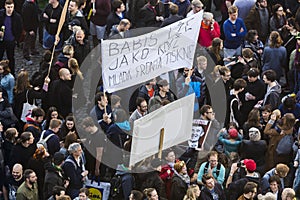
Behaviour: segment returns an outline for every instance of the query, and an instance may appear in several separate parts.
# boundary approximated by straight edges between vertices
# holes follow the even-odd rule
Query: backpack
[[[48,153],[47,141],[54,135],[56,134],[53,134],[53,133],[49,135],[45,138],[43,140],[44,133],[47,131],[44,130],[41,135],[40,139],[37,143],[36,146],[37,144],[37,148],[41,147],[42,145],[46,150]]]
[[[108,199],[112,200],[116,200],[121,199],[119,200],[123,199],[122,181],[122,175],[115,174],[111,180],[110,183],[110,198]]]
[[[216,173],[216,177],[218,177],[220,173],[221,165],[219,162],[217,165]],[[209,162],[206,162],[204,169],[204,173],[202,174],[206,174],[208,170],[209,164]]]
[[[292,147],[294,142],[294,138],[293,138],[292,134],[287,134],[289,135],[285,135],[279,142],[276,149],[276,153],[279,155],[289,155],[292,151]]]

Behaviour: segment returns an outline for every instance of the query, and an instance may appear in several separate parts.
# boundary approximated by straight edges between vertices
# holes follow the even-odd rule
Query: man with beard
[[[25,180],[20,186],[17,191],[16,199],[19,200],[37,200],[39,199],[38,195],[37,178],[36,174],[33,170],[29,169],[26,169],[24,172],[24,176]]]
[[[13,199],[17,198],[16,197],[16,193],[18,188],[23,182],[24,181],[23,176],[23,169],[22,165],[17,163],[13,166],[12,173],[10,176],[8,176],[4,182],[3,190],[4,200]]]
[[[136,106],[137,106],[136,110],[132,113],[129,119],[130,124],[132,128],[133,131],[133,122],[138,119],[142,117],[148,113],[148,107],[147,103],[145,99],[141,97],[138,97],[136,101]]]

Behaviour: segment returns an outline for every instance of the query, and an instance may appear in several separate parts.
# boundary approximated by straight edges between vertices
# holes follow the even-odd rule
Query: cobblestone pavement
[[[41,44],[37,42],[36,44],[36,48],[39,53],[39,55],[31,56],[31,61],[32,59],[33,63],[34,64],[26,66],[26,62],[24,58],[23,57],[22,48],[22,44],[18,47],[15,48],[15,66],[16,70],[15,74],[17,75],[21,68],[26,69],[29,73],[30,77],[32,76],[35,71],[39,70],[39,63],[41,62],[43,53],[44,53],[44,49],[43,49]]]

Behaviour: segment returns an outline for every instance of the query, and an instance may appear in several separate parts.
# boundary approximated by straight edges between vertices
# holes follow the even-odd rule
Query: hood
[[[80,10],[79,9],[75,16],[78,17],[84,17],[84,16]]]
[[[61,53],[60,53],[57,59],[59,61],[65,63],[67,63],[69,58],[65,56]]]
[[[31,119],[31,115],[26,117],[26,121],[32,123],[36,123],[34,119],[32,117]]]
[[[276,81],[275,80],[276,84],[276,85],[270,88],[270,91],[272,91],[276,92],[280,94],[281,92],[281,85]]]
[[[52,162],[47,162],[44,166],[45,170],[49,171],[50,172],[55,172],[59,170],[57,167],[56,168]]]

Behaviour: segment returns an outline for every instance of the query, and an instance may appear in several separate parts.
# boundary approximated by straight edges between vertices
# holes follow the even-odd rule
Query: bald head
[[[76,36],[76,41],[81,44],[85,43],[84,42],[85,35],[83,30],[78,30],[76,33],[75,38]]]
[[[23,168],[21,164],[18,163],[14,165],[12,169],[12,175],[15,180],[20,180],[22,177],[23,172]]]
[[[67,68],[63,68],[59,70],[59,75],[60,79],[65,80],[71,80],[71,76],[70,72]]]

